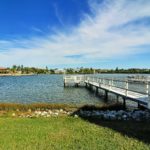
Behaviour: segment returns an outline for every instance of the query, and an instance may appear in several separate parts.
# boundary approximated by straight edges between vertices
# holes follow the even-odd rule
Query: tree
[[[11,69],[13,73],[15,73],[17,69],[17,66],[15,65],[13,65]]]

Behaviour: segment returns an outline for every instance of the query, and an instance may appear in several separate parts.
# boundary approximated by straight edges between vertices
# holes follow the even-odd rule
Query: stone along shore
[[[126,120],[141,121],[150,121],[150,111],[146,110],[134,110],[130,111],[120,110],[117,111],[113,110],[108,110],[104,111],[98,110],[82,110],[82,109],[75,111],[68,111],[61,109],[53,109],[41,110],[37,110],[33,111],[29,109],[27,112],[23,112],[17,113],[13,112],[12,115],[14,117],[32,118],[45,117],[45,118],[55,116],[55,117],[60,116],[70,116],[79,117],[83,118],[90,117],[96,118],[102,120],[121,120],[128,121]]]

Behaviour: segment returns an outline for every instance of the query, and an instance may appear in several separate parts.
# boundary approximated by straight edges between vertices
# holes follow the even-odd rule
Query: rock
[[[85,111],[81,110],[80,109],[79,114],[83,115],[81,114],[84,114],[84,112]]]
[[[51,117],[51,114],[50,116],[48,113],[46,117]]]
[[[98,116],[100,115],[100,112],[99,111],[95,111],[95,115]]]
[[[120,109],[117,113],[119,114],[117,115],[123,115],[125,111],[121,110]]]
[[[14,113],[12,113],[12,117],[15,117],[17,115]]]
[[[54,115],[58,116],[60,114],[57,112],[55,112]]]
[[[95,110],[91,111],[85,110],[80,110],[79,112],[73,115],[76,118],[80,117],[78,116],[87,117],[95,117],[99,119],[110,120],[132,120],[139,121],[146,120],[150,120],[150,111],[146,110],[144,111],[140,110],[126,111],[122,110],[116,111],[115,110],[111,111],[110,110],[104,111]],[[54,117],[61,115],[61,114],[65,114],[70,115],[74,113],[70,111],[66,111],[62,109],[58,109],[52,110],[48,109],[45,111],[46,110],[41,110],[31,111],[31,109],[28,109],[28,112],[30,113],[25,114],[21,114],[17,116],[19,117],[24,117],[28,118],[39,117],[47,117],[56,116]],[[14,113],[12,113],[13,118],[14,117],[18,115]]]
[[[42,112],[40,111],[35,111],[34,113],[37,115],[41,115]]]
[[[43,111],[41,114],[41,116],[46,116],[48,113],[49,112]]]
[[[116,115],[114,114],[109,114],[108,116],[110,120],[116,120]]]
[[[62,112],[65,110],[61,109],[58,111]]]
[[[127,115],[125,114],[122,116],[123,120],[127,120]]]
[[[78,118],[78,115],[76,114],[73,116],[76,118]]]
[[[50,110],[47,112],[51,115],[53,112]]]
[[[61,112],[64,114],[67,114],[67,112],[65,111]]]
[[[72,113],[68,112],[67,111],[67,115],[70,115]]]
[[[109,119],[109,116],[106,114],[104,114],[103,117],[106,121],[107,120]]]

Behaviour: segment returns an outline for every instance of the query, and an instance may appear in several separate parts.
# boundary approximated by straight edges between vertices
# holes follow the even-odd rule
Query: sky
[[[150,68],[150,0],[0,0],[0,67],[9,67],[13,65],[20,65],[37,67],[62,68],[90,67],[99,68],[107,68],[109,69],[118,67],[121,68]]]

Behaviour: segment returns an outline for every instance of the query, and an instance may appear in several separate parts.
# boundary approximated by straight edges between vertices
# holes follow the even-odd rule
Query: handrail
[[[129,97],[132,98],[129,93],[132,92],[133,92],[133,95],[137,95],[139,98],[144,96],[144,102],[146,99],[147,103],[147,106],[150,110],[150,81],[131,81],[127,79],[124,80],[111,78],[103,78],[94,76],[77,75],[65,75],[64,78],[64,86],[66,85],[67,81],[74,80],[72,81],[78,84],[81,82],[88,82],[85,84],[93,84],[89,82],[94,82],[98,84],[100,88],[114,92],[113,91],[113,87],[117,88],[121,90],[123,90],[123,96]],[[143,91],[139,91],[139,89],[136,89],[132,88],[132,83],[133,85],[133,87],[137,84],[144,86]],[[102,85],[106,85],[109,87],[107,88],[103,87]],[[131,86],[129,89],[129,84],[131,84]],[[133,89],[130,89],[131,88]]]
[[[98,77],[94,76],[96,77],[86,76],[84,77],[95,78],[107,80],[112,80],[113,79],[113,81],[124,82],[128,81],[128,83],[133,83],[138,84],[139,83],[143,83],[143,84],[148,82],[149,84],[150,82],[150,81],[144,80],[146,81],[130,81],[130,80],[126,78],[125,80],[118,79],[112,78],[104,78]]]
[[[147,81],[143,82],[142,80],[142,82],[138,81],[134,82],[135,81],[130,81],[126,79],[125,80],[110,78],[103,78],[94,76],[93,78],[93,76],[79,75],[65,75],[64,78],[65,79],[67,80],[68,77],[68,80],[75,79],[80,78],[77,80],[81,80],[83,81],[88,80],[90,81],[99,83],[104,85],[108,85],[110,88],[111,89],[113,87],[119,88],[124,90],[126,91],[126,95],[128,95],[128,91],[140,93],[138,94],[142,94],[149,95],[149,82]],[[129,85],[130,83],[137,84],[141,84],[145,85],[145,89],[143,90],[146,92],[130,89],[129,91]],[[122,86],[115,85],[118,83],[121,82],[119,83],[126,83]]]
[[[111,87],[109,88],[114,87],[119,88],[125,90],[126,94],[126,97],[128,95],[128,91],[140,93],[138,94],[142,94],[149,95],[149,82],[145,82],[147,81],[143,82],[142,80],[143,85],[147,86],[146,87],[146,91],[144,92],[131,89],[129,91],[128,85],[129,87],[129,83],[132,83],[137,84],[142,83],[140,81],[137,83],[126,80],[120,80],[111,78],[113,79],[110,79],[106,78],[92,77],[87,76],[87,77],[90,82],[90,78],[92,78],[92,80],[95,79],[100,79],[98,83],[105,85],[107,85]],[[121,87],[113,84],[111,84],[111,86],[109,81],[111,81],[112,83],[112,81],[125,83],[125,87]],[[103,81],[107,80],[109,82],[107,83],[101,82],[101,79]]]
[[[131,90],[133,89],[129,90],[128,88],[128,91],[135,92],[141,94],[147,94],[141,91]],[[123,90],[125,90],[127,89],[119,86],[111,85],[111,87],[115,87]],[[104,85],[108,85],[109,84],[105,84],[101,83]],[[100,82],[99,81],[99,83],[100,83]],[[101,85],[100,86],[101,88]]]

